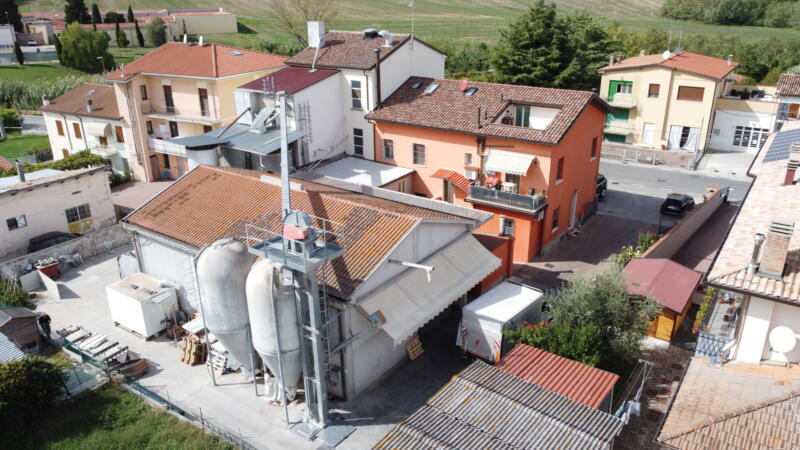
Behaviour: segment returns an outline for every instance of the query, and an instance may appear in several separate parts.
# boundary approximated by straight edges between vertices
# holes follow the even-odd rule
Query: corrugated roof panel
[[[14,360],[20,360],[24,358],[25,354],[4,334],[0,331],[0,363],[3,363]]]

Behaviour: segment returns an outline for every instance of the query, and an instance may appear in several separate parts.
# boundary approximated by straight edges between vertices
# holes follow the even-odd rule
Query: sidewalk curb
[[[644,164],[633,162],[625,162],[601,157],[601,162],[605,163],[618,165],[631,166],[676,172],[680,172],[688,174],[695,174],[705,176],[712,178],[720,178],[741,181],[752,181],[751,177],[744,174],[738,175],[740,174],[733,175],[716,172],[710,172],[706,170],[689,170],[684,168],[661,165]]]

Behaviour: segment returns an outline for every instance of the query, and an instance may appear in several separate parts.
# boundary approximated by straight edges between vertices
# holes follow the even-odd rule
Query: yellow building
[[[733,73],[737,65],[730,56],[727,60],[678,50],[654,55],[642,55],[616,62],[600,69],[602,75],[600,95],[617,109],[608,115],[605,131],[605,140],[626,143],[656,149],[679,149],[690,151],[705,149],[713,132],[714,112],[718,100],[733,88]]]
[[[123,120],[130,125],[136,153],[128,158],[135,177],[141,180],[175,179],[191,169],[185,148],[166,142],[170,138],[197,136],[233,122],[237,118],[234,93],[237,87],[282,67],[286,57],[216,44],[201,44],[167,43],[106,76],[105,80],[112,83]]]

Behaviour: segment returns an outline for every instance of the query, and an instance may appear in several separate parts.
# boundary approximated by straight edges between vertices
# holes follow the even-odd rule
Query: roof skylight
[[[424,91],[424,93],[429,95],[433,93],[434,91],[438,89],[439,85],[438,83],[431,83]]]

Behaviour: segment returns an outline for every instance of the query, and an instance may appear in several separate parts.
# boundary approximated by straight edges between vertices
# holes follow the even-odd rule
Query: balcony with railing
[[[148,137],[148,143],[150,150],[157,153],[168,154],[172,155],[186,157],[186,148],[182,145],[175,144],[166,140],[167,139]]]
[[[606,97],[606,101],[612,106],[616,108],[626,109],[630,109],[635,108],[637,104],[636,97],[632,94],[626,94],[616,93],[612,96]]]
[[[529,195],[514,193],[476,185],[469,186],[469,194],[466,200],[467,202],[506,209],[510,209],[530,213],[537,212],[543,209],[547,204],[547,200],[545,196],[541,194]]]
[[[715,297],[698,333],[696,348],[696,355],[711,358],[719,356],[724,346],[734,340],[744,300],[740,295],[733,295],[723,292]]]
[[[158,105],[149,102],[147,103],[142,103],[142,113],[147,117],[163,119],[173,121],[191,122],[210,125],[220,122],[219,115],[214,107],[202,108],[198,107],[194,108],[178,106]]]

